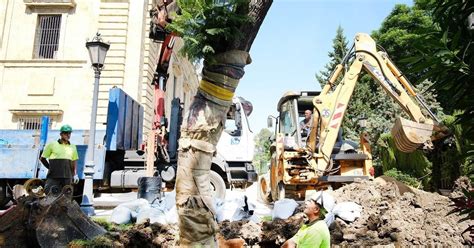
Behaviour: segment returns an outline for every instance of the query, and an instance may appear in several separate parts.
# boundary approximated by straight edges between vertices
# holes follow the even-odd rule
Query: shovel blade
[[[419,123],[415,122],[399,117],[398,116],[391,131],[396,147],[401,151],[407,153],[411,153],[424,144],[429,149],[432,145],[431,140],[431,136],[433,132],[433,124]]]

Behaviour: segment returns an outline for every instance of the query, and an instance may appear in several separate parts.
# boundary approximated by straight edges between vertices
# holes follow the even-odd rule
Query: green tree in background
[[[260,130],[260,131],[255,137],[255,154],[254,158],[253,163],[257,172],[260,174],[266,173],[268,169],[267,165],[270,161],[270,148],[271,142],[270,137],[272,136],[272,132],[268,129],[264,128]]]
[[[420,39],[421,35],[420,30],[426,30],[433,29],[434,25],[432,19],[429,14],[426,4],[420,3],[423,1],[416,1],[413,7],[402,4],[397,4],[388,16],[383,21],[379,29],[372,32],[372,37],[376,40],[378,45],[382,46],[390,56],[393,61],[395,61],[401,71],[407,73],[409,68],[409,66],[405,63],[399,63],[400,59],[412,56],[417,51],[413,44]],[[408,78],[414,78],[418,76],[412,73],[408,74]]]
[[[325,66],[323,70],[316,74],[316,78],[322,88],[326,84],[331,73],[337,65],[341,63],[344,57],[348,51],[348,43],[346,37],[345,37],[343,28],[340,26],[338,26],[335,37],[333,40],[333,50],[327,53],[330,60]]]
[[[455,171],[454,177],[458,173],[471,175],[471,180],[474,176],[474,73],[474,31],[472,26],[468,26],[468,18],[474,11],[474,2],[461,0],[447,0],[440,3],[433,1],[423,1],[424,7],[430,10],[430,15],[436,27],[422,30],[420,39],[412,45],[417,49],[411,58],[406,59],[413,71],[422,74],[421,80],[426,78],[434,82],[433,87],[439,91],[439,99],[447,113],[453,115],[456,119],[450,119],[446,123],[454,134],[454,145],[445,152],[444,143],[437,144],[438,148],[445,156],[435,156],[433,161],[434,167],[439,169],[435,174],[443,179],[445,175],[444,171]],[[437,183],[435,187],[441,186]]]

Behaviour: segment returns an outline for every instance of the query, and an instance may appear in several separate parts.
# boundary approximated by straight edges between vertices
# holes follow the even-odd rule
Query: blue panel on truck
[[[39,144],[40,132],[36,130],[0,130],[0,178],[30,178],[34,176],[34,172],[39,154]]]
[[[125,113],[126,111],[125,120],[125,128],[123,133],[124,137],[124,141],[123,148],[121,149],[125,150],[132,149],[132,139],[131,141],[132,136],[131,132],[133,119],[132,120],[133,108],[133,101],[129,96],[126,100]]]
[[[138,149],[141,143],[143,116],[143,107],[129,96],[122,90],[118,88],[112,88],[109,93],[109,101],[107,118],[106,139],[106,144],[107,150],[113,151],[120,150],[129,150]]]
[[[18,178],[22,179],[34,177],[34,171],[36,164],[38,160],[36,159],[39,154],[38,148],[33,147],[29,145],[0,145],[0,178]]]
[[[97,146],[94,153],[94,171],[95,171],[94,175],[94,179],[103,179],[104,170],[105,156],[106,152],[105,151],[105,147],[101,145]],[[87,145],[78,145],[77,148],[79,157],[78,164],[77,172],[80,179],[84,179],[84,173],[83,175],[85,160],[87,148]]]
[[[39,168],[39,178],[43,179],[46,178],[47,170],[38,160],[40,155],[39,140],[40,135],[38,130],[0,130],[0,178],[15,179],[26,179],[34,177],[35,173],[35,169],[38,164]],[[95,153],[95,170],[94,179],[102,179],[103,175],[105,159],[105,148],[103,145],[105,130],[97,130],[95,142],[96,146]],[[71,136],[71,143],[76,144],[79,154],[78,169],[80,178],[83,179],[83,174],[84,160],[87,147],[88,131],[82,130],[74,130]],[[59,130],[51,130],[48,132],[47,143],[56,141],[59,137]]]

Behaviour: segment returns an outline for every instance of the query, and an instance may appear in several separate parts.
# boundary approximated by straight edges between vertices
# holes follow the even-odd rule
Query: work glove
[[[79,179],[78,175],[74,175],[73,182],[74,184],[78,184],[79,183]]]

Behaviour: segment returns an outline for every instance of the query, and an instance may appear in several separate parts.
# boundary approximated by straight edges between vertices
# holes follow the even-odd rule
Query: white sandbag
[[[336,204],[333,210],[334,215],[344,220],[349,222],[353,222],[355,219],[360,218],[362,210],[362,207],[356,203],[352,202],[342,202],[337,204]]]
[[[231,220],[233,221],[250,220],[254,222],[259,222],[259,218],[254,215],[254,212],[256,208],[256,205],[248,200],[248,197],[244,195],[241,199],[238,199],[235,201],[239,206],[235,211],[233,215]]]
[[[307,200],[312,199],[317,200],[318,203],[323,205],[327,212],[331,212],[333,209],[335,205],[335,200],[334,198],[329,192],[325,191],[318,191],[306,197]]]
[[[130,223],[132,218],[130,209],[127,208],[122,206],[118,206],[114,208],[114,209],[111,216],[110,217],[109,221],[116,224],[126,224]]]
[[[176,203],[176,193],[173,189],[173,191],[166,193],[164,198],[163,199],[160,204],[164,206],[164,208],[168,211],[175,207]]]
[[[217,222],[221,222],[225,220],[232,220],[235,213],[239,206],[238,202],[234,200],[222,202],[219,202],[219,200],[215,201],[219,203],[215,205],[217,206],[216,210],[216,214]]]
[[[136,222],[137,224],[144,223],[148,218],[150,221],[150,223],[158,223],[163,225],[167,224],[165,213],[161,210],[156,208],[150,207],[142,207],[138,213]]]
[[[138,212],[139,209],[145,206],[149,206],[150,205],[148,201],[145,199],[138,199],[128,202],[122,203],[117,206],[120,206],[125,207],[131,210],[131,211]]]
[[[329,212],[325,215],[325,219],[324,220],[327,226],[330,227],[330,226],[335,220],[335,216],[333,212]]]
[[[272,214],[272,220],[274,220],[278,218],[281,219],[286,219],[291,216],[294,212],[298,204],[295,200],[292,199],[288,199],[284,198],[286,199],[279,200],[275,202],[274,207]]]
[[[174,225],[178,224],[178,215],[176,206],[173,206],[170,210],[165,213],[166,224],[167,223],[169,225]]]

